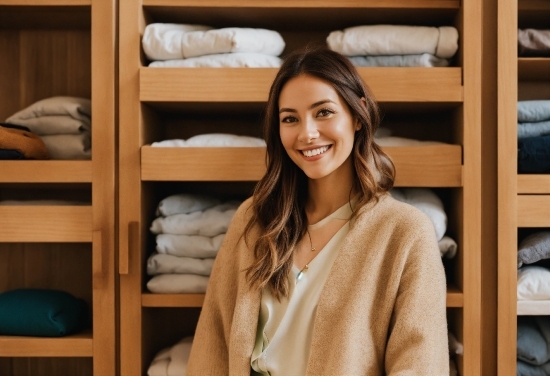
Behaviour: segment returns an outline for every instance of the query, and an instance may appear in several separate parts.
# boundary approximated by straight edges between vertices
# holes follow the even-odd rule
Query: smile
[[[331,145],[327,145],[319,148],[308,150],[302,150],[300,151],[303,155],[307,157],[311,157],[325,153],[326,151],[330,149]]]

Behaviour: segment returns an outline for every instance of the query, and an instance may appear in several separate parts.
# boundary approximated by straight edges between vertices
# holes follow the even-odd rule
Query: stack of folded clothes
[[[457,243],[451,238],[445,235],[447,227],[447,217],[441,200],[431,189],[425,188],[393,188],[390,193],[394,199],[412,205],[429,217],[433,224],[441,255],[447,258],[452,258],[456,255],[457,249]]]
[[[51,159],[71,160],[76,159],[91,159],[91,103],[89,99],[72,97],[52,97],[39,101],[9,117],[5,122],[28,128],[32,132],[40,137],[49,153]]]
[[[151,146],[154,147],[265,147],[266,143],[263,139],[255,137],[236,135],[232,134],[212,133],[204,134],[191,137],[187,140],[177,139],[166,140],[158,142],[153,142]]]
[[[518,101],[518,173],[550,173],[550,100],[533,100],[529,101]]]
[[[214,29],[208,26],[198,25],[162,23],[147,24],[142,40],[143,49],[148,59],[152,61],[149,67],[280,67],[282,61],[277,57],[284,51],[285,43],[279,32],[263,29],[230,27],[228,28]]]
[[[543,314],[548,313],[548,308],[540,303],[550,302],[550,262],[550,231],[539,231],[528,236],[521,241],[518,250],[517,300],[522,302],[522,309],[524,314]]]
[[[161,350],[155,357],[148,369],[147,376],[185,376],[193,339],[193,337],[186,337],[171,347]]]
[[[50,157],[45,145],[43,141],[26,127],[8,123],[0,123],[0,160],[34,159],[49,159]]]
[[[396,25],[365,25],[348,28],[340,31],[334,31],[329,34],[327,41],[329,48],[346,56],[357,66],[386,66],[409,67],[444,67],[449,65],[449,59],[453,57],[458,48],[458,32],[456,28],[447,26],[437,27]]]
[[[542,30],[529,28],[527,29],[518,29],[518,55],[521,57],[550,57],[550,29]]]
[[[205,293],[214,261],[231,221],[240,203],[236,201],[221,202],[219,199],[202,195],[178,194],[167,197],[159,203],[157,210],[158,217],[153,222],[150,229],[156,236],[156,252],[149,257],[147,264],[147,274],[154,276],[147,284],[147,288],[154,293]]]
[[[519,316],[517,330],[517,376],[545,376],[550,374],[550,316]]]

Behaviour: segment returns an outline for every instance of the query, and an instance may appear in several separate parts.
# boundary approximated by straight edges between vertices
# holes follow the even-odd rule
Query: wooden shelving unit
[[[420,139],[442,141],[446,144],[414,147],[384,147],[397,166],[397,187],[433,187],[442,193],[449,216],[449,231],[459,243],[459,251],[452,267],[454,276],[448,287],[449,326],[464,345],[464,355],[457,358],[460,375],[476,375],[481,373],[481,71],[479,60],[481,53],[481,4],[473,0],[393,0],[299,1],[203,0],[120,0],[119,47],[119,122],[120,126],[119,181],[120,197],[119,201],[120,345],[121,374],[144,375],[155,353],[193,332],[203,299],[203,294],[151,294],[146,289],[145,261],[152,251],[153,237],[148,231],[157,203],[169,193],[192,191],[249,195],[251,183],[259,179],[265,170],[265,148],[153,148],[151,142],[212,132],[233,133],[259,136],[259,114],[267,97],[269,87],[276,73],[276,69],[219,69],[149,68],[141,49],[141,35],[146,24],[154,22],[192,23],[223,27],[263,27],[280,31],[287,45],[283,55],[310,42],[323,42],[330,31],[356,25],[382,23],[456,26],[460,35],[460,49],[450,68],[359,68],[360,73],[385,111],[385,123],[397,136],[414,134]]]
[[[550,315],[547,301],[517,301],[517,256],[518,244],[521,239],[518,234],[524,228],[535,230],[550,227],[550,174],[517,174],[517,100],[550,99],[550,58],[518,57],[517,36],[518,28],[533,28],[546,29],[550,28],[550,3],[542,0],[499,0],[498,7],[498,207],[498,375],[515,375],[517,358],[517,316],[537,312]]]
[[[39,100],[53,96],[73,96],[90,98],[92,102],[92,161],[39,160],[0,161],[0,200],[62,200],[83,202],[83,205],[36,205],[0,206],[0,293],[19,288],[37,288],[62,290],[86,301],[90,307],[91,327],[83,332],[59,338],[15,336],[0,336],[0,375],[116,375],[115,284],[114,258],[115,252],[115,31],[115,1],[83,0],[0,0],[0,83],[0,120],[4,121],[7,117]]]

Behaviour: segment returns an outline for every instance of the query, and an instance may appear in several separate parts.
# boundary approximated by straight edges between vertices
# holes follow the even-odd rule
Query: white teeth
[[[325,152],[329,149],[329,146],[324,146],[319,148],[310,150],[303,150],[302,153],[307,157],[312,157],[321,154]]]

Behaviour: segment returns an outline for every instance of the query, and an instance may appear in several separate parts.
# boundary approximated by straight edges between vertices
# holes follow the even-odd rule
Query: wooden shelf
[[[146,293],[142,295],[142,306],[145,307],[202,307],[204,300],[204,294],[158,294]]]
[[[267,8],[280,7],[303,8],[408,8],[449,8],[458,9],[460,6],[460,0],[344,0],[336,2],[332,0],[273,0],[268,2],[264,2],[255,0],[143,0],[143,6],[182,6],[205,7],[250,7]]]
[[[68,336],[56,338],[46,337],[5,336],[0,336],[0,357],[92,357],[93,353],[93,341],[91,331],[85,331],[85,332]]]
[[[529,174],[523,175],[519,174],[517,177],[517,190],[518,194],[550,194],[550,174],[543,175],[543,174],[538,175],[534,175]]]
[[[517,217],[518,227],[550,227],[550,195],[517,195]]]
[[[258,181],[265,172],[265,148],[162,148],[147,146],[143,146],[141,150],[141,180],[146,181]],[[387,147],[383,148],[391,157],[396,167],[396,186],[460,187],[462,182],[461,149],[460,145],[430,145],[419,147]]]
[[[146,102],[266,102],[269,88],[277,72],[276,68],[155,68],[141,67],[140,72],[140,101]],[[461,68],[358,68],[359,72],[372,91],[377,100],[381,102],[463,102],[462,73]]]
[[[447,291],[447,301],[446,306],[450,308],[463,307],[464,305],[464,296],[462,292],[457,287],[453,286],[448,286]]]
[[[546,0],[518,0],[518,8],[520,11],[523,10],[550,10],[550,3]]]
[[[550,300],[541,300],[537,301],[517,301],[517,315],[550,315]]]
[[[8,5],[13,6],[82,6],[91,5],[92,0],[0,0],[0,6]]]
[[[0,161],[0,183],[88,183],[92,181],[92,161],[33,161],[35,160],[19,161]]]
[[[0,242],[91,242],[92,238],[92,206],[0,206]]]
[[[529,81],[540,80],[550,80],[550,58],[518,58],[518,77],[520,81],[525,80]]]

